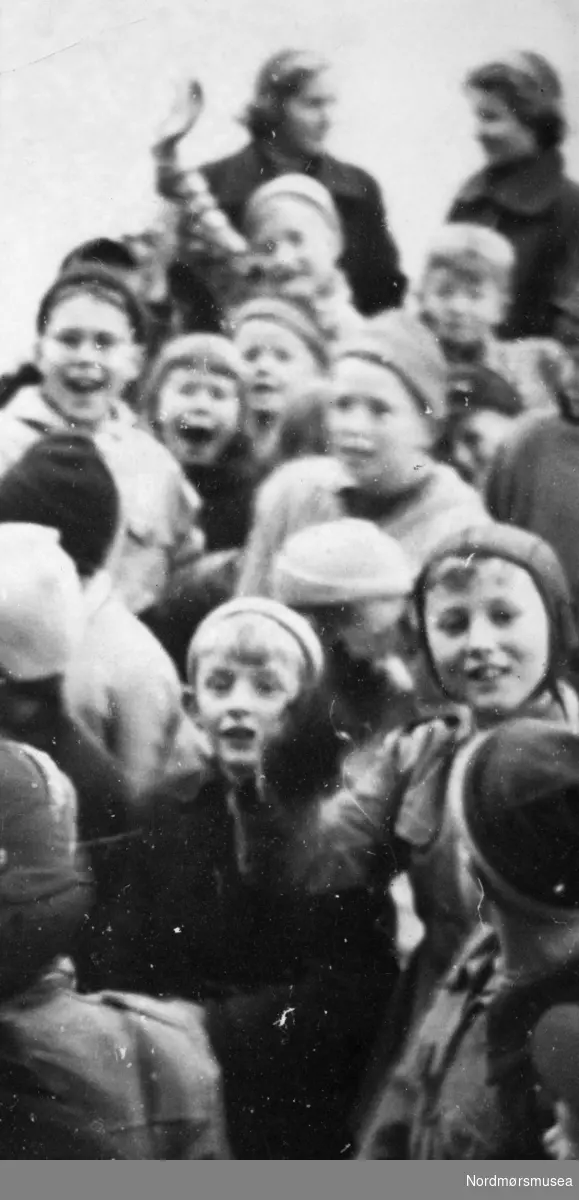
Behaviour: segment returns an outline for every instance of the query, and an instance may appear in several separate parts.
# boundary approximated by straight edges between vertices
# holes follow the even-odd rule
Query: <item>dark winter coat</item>
[[[554,548],[562,564],[570,584],[576,618],[579,614],[579,423],[555,414],[529,417],[507,440],[499,449],[487,480],[487,504],[492,517],[501,522],[507,522],[541,536]],[[573,673],[576,680],[577,664],[573,663]]]
[[[158,995],[177,995],[208,1005],[208,1029],[223,1069],[229,1135],[234,1157],[246,1159],[316,1159],[349,1157],[348,1119],[366,1061],[396,975],[389,933],[382,924],[385,899],[368,887],[340,893],[335,887],[314,895],[292,881],[292,860],[300,856],[303,821],[290,808],[258,802],[253,786],[232,801],[231,790],[217,774],[199,789],[198,777],[179,777],[157,793],[151,824],[134,867],[130,905],[136,917],[130,946],[118,948],[129,974],[125,984]],[[301,755],[293,754],[294,775]]]
[[[398,250],[388,229],[383,202],[377,183],[367,172],[325,154],[306,163],[305,172],[326,187],[332,195],[342,221],[345,239],[345,251],[340,264],[351,286],[355,306],[363,315],[370,315],[383,309],[397,306],[403,301],[406,281],[400,267]],[[202,167],[212,193],[237,229],[241,227],[244,208],[249,197],[256,188],[278,175],[278,169],[262,144],[254,140],[237,153]]]
[[[252,521],[253,496],[258,480],[257,467],[253,460],[250,444],[243,435],[239,435],[229,445],[218,462],[210,465],[192,466],[184,469],[188,479],[203,500],[199,523],[205,537],[205,554],[243,547],[247,538]]]
[[[507,338],[558,336],[559,329],[572,315],[579,340],[579,315],[575,291],[579,285],[579,185],[565,177],[563,159],[558,151],[552,149],[529,161],[503,167],[487,168],[469,179],[457,196],[450,210],[449,221],[480,224],[496,230],[511,242],[517,258],[512,287],[512,304],[501,334]]]

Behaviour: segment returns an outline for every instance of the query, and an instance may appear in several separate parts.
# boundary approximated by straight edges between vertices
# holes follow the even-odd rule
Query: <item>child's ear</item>
[[[195,690],[192,686],[187,684],[183,686],[182,693],[182,699],[183,707],[188,716],[195,720],[198,716],[198,709],[196,701]]]

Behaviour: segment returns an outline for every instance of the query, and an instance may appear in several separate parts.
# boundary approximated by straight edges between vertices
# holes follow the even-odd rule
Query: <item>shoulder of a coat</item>
[[[245,198],[249,189],[256,186],[261,182],[260,165],[257,153],[253,143],[249,142],[239,150],[223,158],[203,165],[201,169],[209,182],[210,186],[220,192],[220,198],[230,200],[238,196]]]
[[[320,181],[334,194],[338,196],[346,196],[363,200],[369,195],[373,195],[379,190],[377,182],[368,172],[361,168],[326,155],[323,159],[319,175]]]

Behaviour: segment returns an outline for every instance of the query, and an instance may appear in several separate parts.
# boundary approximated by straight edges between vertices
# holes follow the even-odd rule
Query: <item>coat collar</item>
[[[558,198],[563,178],[563,161],[560,153],[555,149],[544,153],[538,157],[513,166],[498,168],[486,168],[468,180],[457,198],[457,204],[468,204],[483,200],[490,201],[498,207],[514,214],[525,216],[536,216],[549,210]]]
[[[248,191],[276,177],[280,172],[265,143],[252,141],[227,160],[227,170],[225,188],[226,194],[225,201],[231,204],[243,204],[247,198]],[[327,188],[333,196],[363,200],[366,195],[366,185],[363,173],[347,163],[343,163],[328,154],[304,162],[303,173],[315,179]]]

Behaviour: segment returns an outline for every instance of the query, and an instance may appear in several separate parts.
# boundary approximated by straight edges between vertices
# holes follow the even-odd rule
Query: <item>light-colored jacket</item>
[[[181,682],[169,656],[151,632],[112,592],[109,577],[103,572],[89,584],[86,593],[86,618],[83,641],[69,669],[65,685],[67,701],[72,715],[82,720],[117,761],[137,795],[155,787],[167,772],[177,768],[183,761],[186,768],[197,764],[197,737],[195,727],[183,710]]]
[[[143,612],[162,601],[171,577],[176,570],[199,556],[203,546],[203,539],[197,523],[201,502],[171,454],[142,426],[126,404],[114,403],[93,438],[109,467],[120,492],[123,523],[122,540],[111,568],[115,589],[132,612]],[[37,387],[22,389],[0,414],[0,474],[14,464],[36,440],[50,433],[75,428],[45,401]]]

